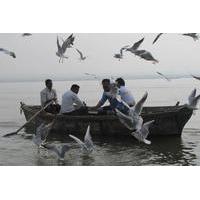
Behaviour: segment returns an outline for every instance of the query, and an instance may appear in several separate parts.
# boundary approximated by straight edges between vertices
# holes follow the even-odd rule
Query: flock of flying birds
[[[118,59],[119,61],[124,58],[123,57],[124,52],[129,52],[147,61],[151,61],[154,64],[158,63],[159,61],[153,57],[153,55],[148,51],[144,49],[139,49],[144,40],[144,38],[143,38],[138,41],[134,43],[131,47],[128,45],[125,46],[120,49],[120,53],[118,53],[114,54],[114,58]],[[65,39],[64,39],[58,36],[57,37],[57,50],[56,54],[59,58],[59,63],[63,63],[64,59],[68,59],[69,57],[65,55],[67,49],[72,48],[74,44],[75,36],[72,34]],[[16,58],[16,56],[15,52],[11,51],[8,50],[4,48],[0,48],[0,52],[2,52],[14,58]],[[190,37],[195,41],[199,39],[199,35],[196,33],[185,33],[180,35]],[[75,48],[76,52],[80,55],[79,61],[83,61],[87,58],[79,49]],[[159,33],[155,38],[151,44],[155,44],[164,33]],[[164,80],[170,81],[170,79],[160,72],[156,72],[160,77],[166,79]],[[30,33],[24,33],[23,32],[22,37],[29,37],[33,35]],[[97,76],[94,74],[85,73],[85,74],[94,78],[97,79]],[[194,76],[192,74],[192,77],[197,79],[200,80],[200,77]]]
[[[139,48],[142,43],[143,43],[144,39],[143,37],[142,39],[135,43],[134,43],[132,47],[128,46],[130,45],[125,46],[120,49],[120,53],[115,54],[114,57],[120,60],[121,59],[123,59],[123,51],[128,51],[132,53],[136,56],[138,56],[143,59],[148,61],[152,61],[153,63],[154,64],[159,62],[158,60],[154,58],[150,52],[146,50],[140,50]],[[195,41],[199,39],[199,35],[196,33],[186,33],[181,35],[186,36],[193,38],[194,40]],[[154,39],[152,44],[155,44],[157,40],[161,37],[162,34],[163,36],[163,33],[159,33],[155,38],[156,39]]]

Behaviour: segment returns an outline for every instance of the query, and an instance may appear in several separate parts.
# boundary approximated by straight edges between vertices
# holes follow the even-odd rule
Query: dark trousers
[[[88,114],[88,108],[86,107],[80,107],[80,108],[75,110],[71,112],[65,113],[62,114],[66,115],[84,115]]]
[[[50,104],[45,110],[46,112],[54,114],[58,114],[60,112],[61,106],[58,104]]]

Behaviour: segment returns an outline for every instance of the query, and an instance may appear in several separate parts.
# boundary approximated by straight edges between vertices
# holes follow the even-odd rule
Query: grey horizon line
[[[15,79],[1,80],[0,78],[0,83],[10,83],[31,82],[40,82],[44,81],[49,78],[49,79],[52,79],[54,81],[87,81],[100,81],[98,80],[93,78],[87,77],[82,77],[68,78],[53,78],[49,76],[49,77],[47,75],[47,78],[29,79],[21,79],[19,78]],[[145,75],[131,76],[121,75],[123,76],[118,75],[115,77],[121,77],[127,80],[132,80],[137,79],[135,80],[144,79],[160,79],[160,77],[156,75]],[[168,75],[168,77],[173,79],[188,78],[192,78],[191,75],[177,75],[173,74],[175,75]],[[104,78],[106,78],[106,76],[99,76],[100,78],[100,80]],[[109,74],[107,77],[108,78],[110,78]]]

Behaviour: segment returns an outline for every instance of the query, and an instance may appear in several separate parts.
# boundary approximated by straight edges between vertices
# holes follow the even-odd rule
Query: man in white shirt
[[[80,87],[78,85],[74,84],[71,87],[71,89],[64,93],[62,97],[61,112],[62,114],[69,115],[80,115],[87,114],[87,108],[85,104],[80,100],[77,94],[78,94],[79,90]]]
[[[60,105],[58,103],[57,97],[56,90],[52,88],[53,86],[52,80],[50,79],[46,79],[48,80],[45,80],[46,89],[45,87],[40,93],[41,102],[41,106],[43,107],[51,101],[53,102],[44,110],[47,112],[55,114],[59,112],[60,110]]]
[[[119,94],[122,100],[126,103],[131,107],[133,107],[135,104],[135,100],[132,94],[125,86],[125,81],[121,78],[117,78],[116,81],[117,86],[119,89]]]

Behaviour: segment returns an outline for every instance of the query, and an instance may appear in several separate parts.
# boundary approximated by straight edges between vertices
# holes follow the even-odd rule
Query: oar
[[[42,108],[42,109],[33,115],[24,125],[20,127],[17,131],[13,132],[3,135],[3,137],[8,137],[16,134],[21,130],[29,123],[37,116],[46,108],[53,102],[51,101],[43,107]]]

